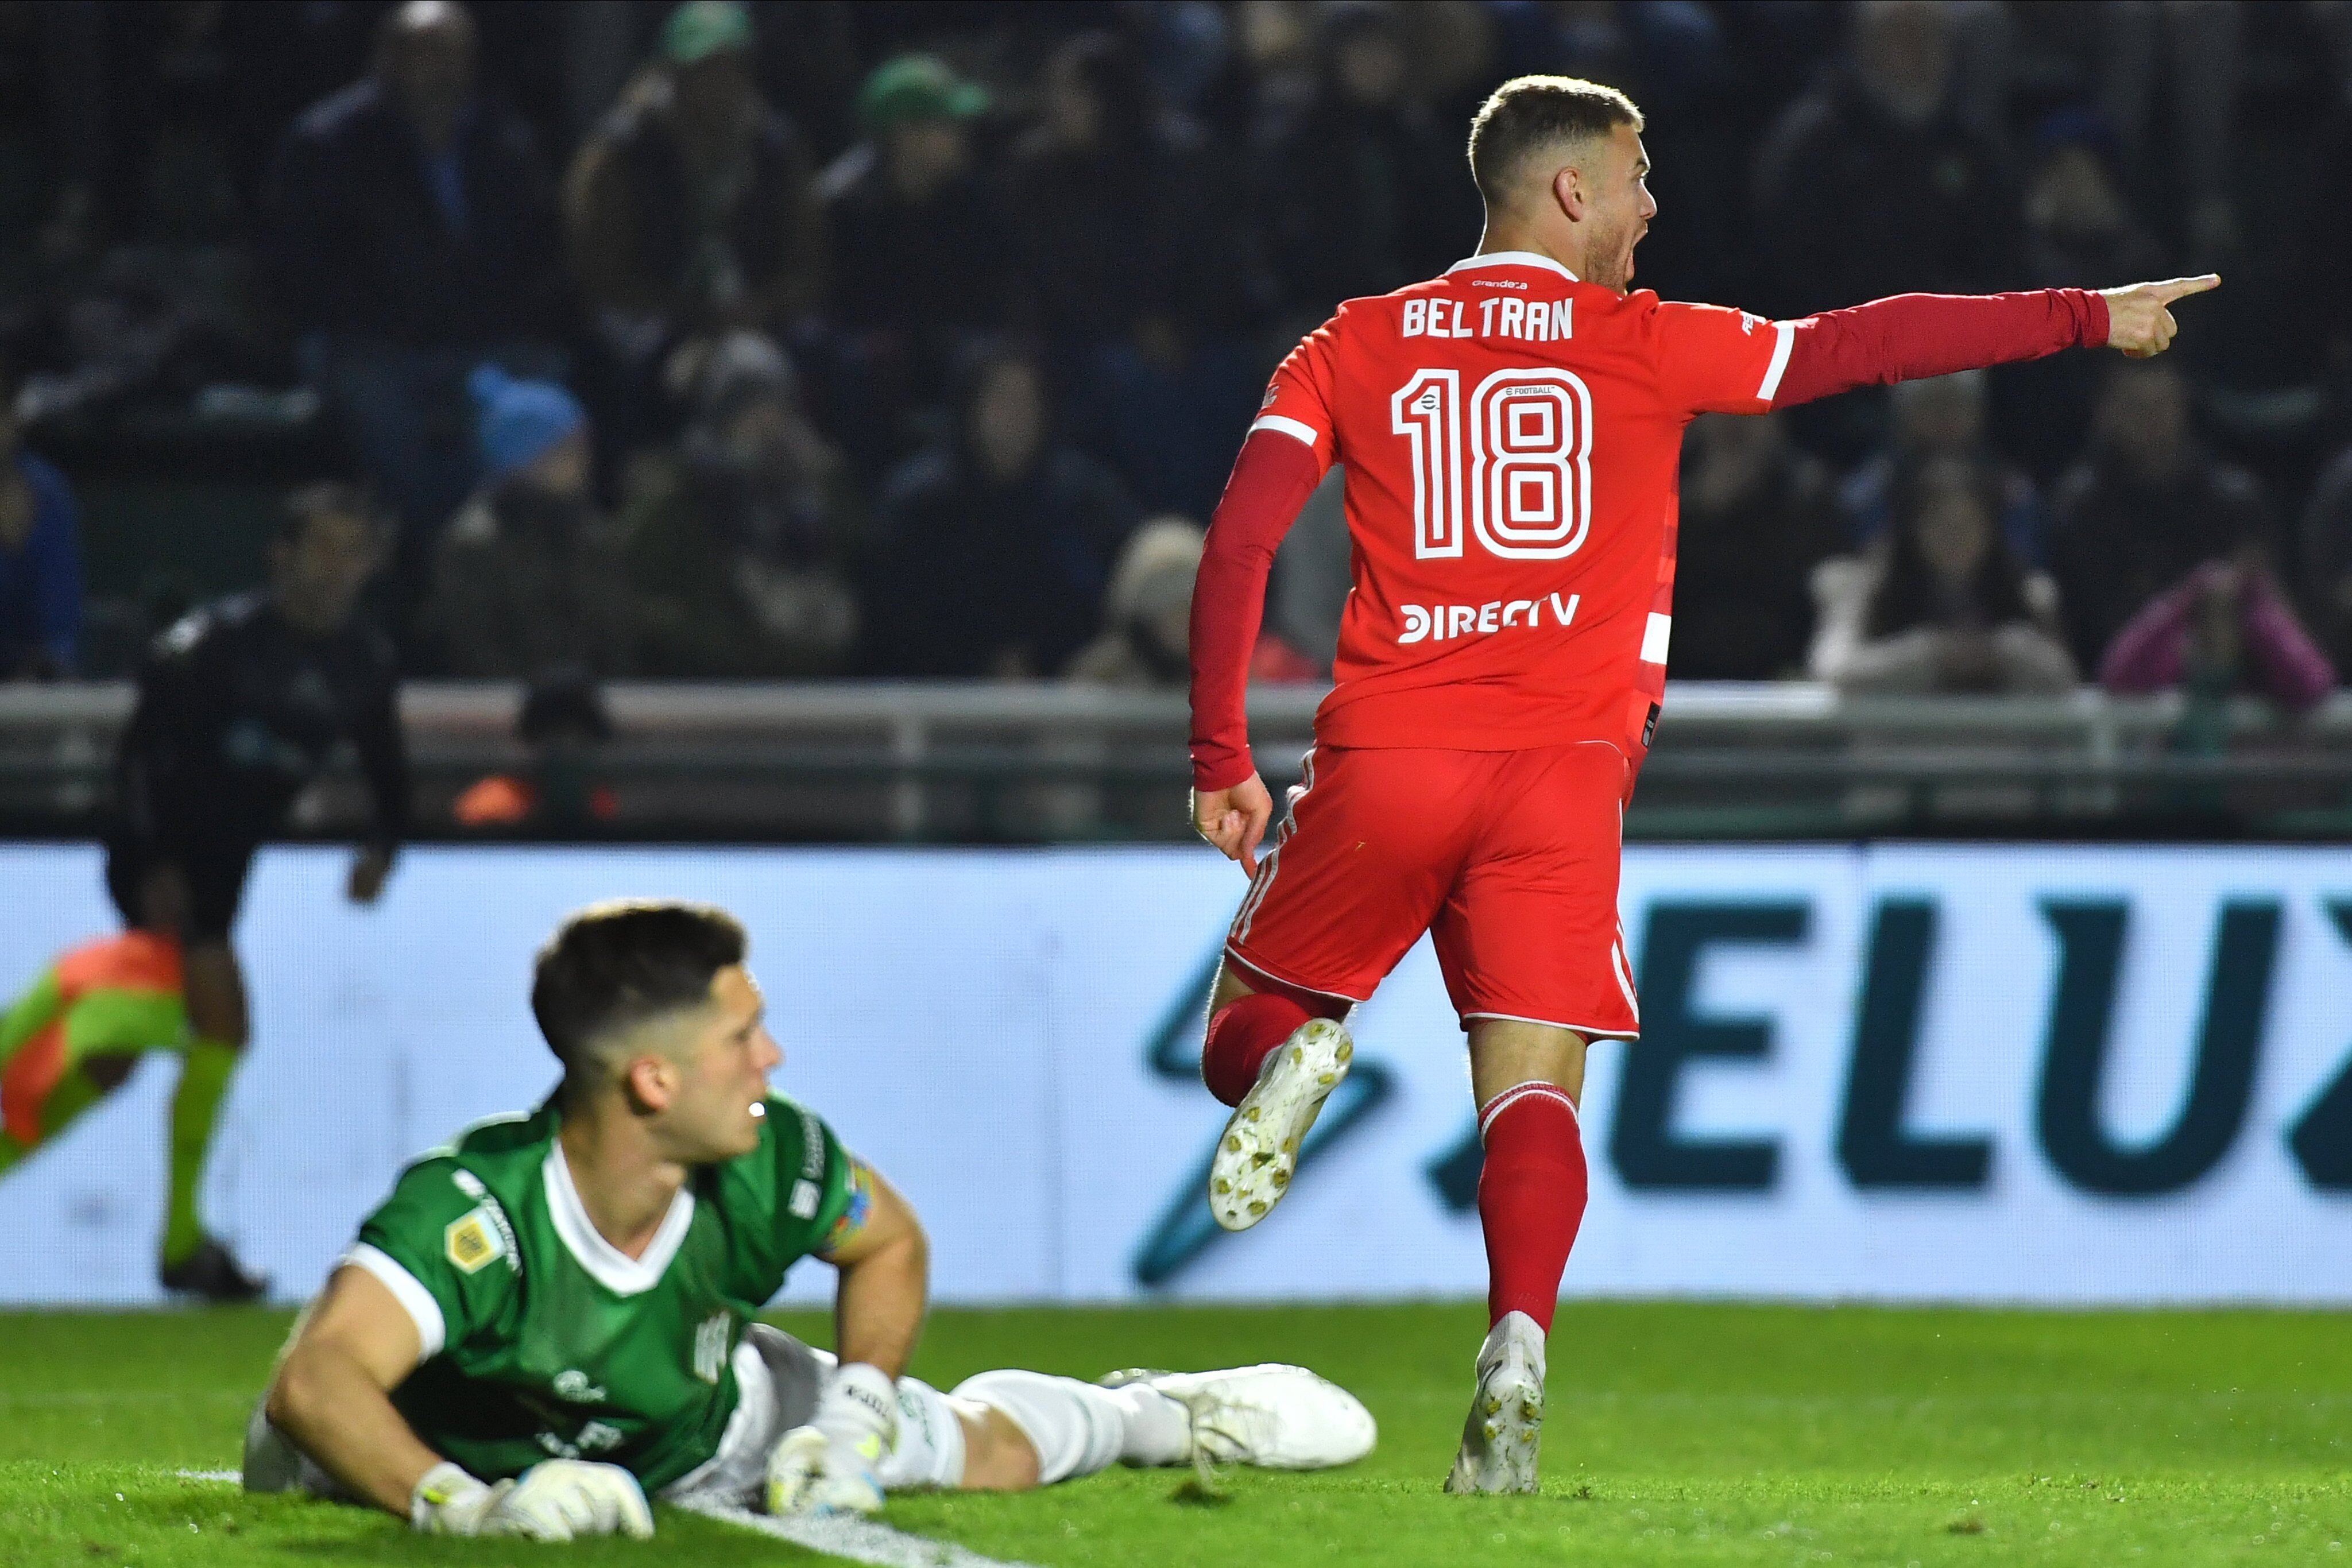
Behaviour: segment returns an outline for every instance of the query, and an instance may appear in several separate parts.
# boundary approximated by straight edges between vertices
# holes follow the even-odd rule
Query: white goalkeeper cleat
[[[1352,1040],[1341,1023],[1313,1018],[1297,1028],[1265,1061],[1257,1081],[1232,1114],[1213,1157],[1209,1185],[1210,1206],[1216,1223],[1228,1231],[1244,1231],[1261,1220],[1283,1197],[1296,1171],[1299,1150],[1323,1103],[1345,1077],[1353,1053]]]
[[[1182,1405],[1188,1413],[1192,1450],[1185,1458],[1287,1470],[1318,1469],[1350,1464],[1370,1452],[1377,1439],[1377,1425],[1368,1409],[1350,1393],[1305,1368],[1279,1363],[1191,1374],[1137,1369],[1115,1373],[1100,1380],[1107,1388],[1142,1384]]]
[[[1446,1492],[1459,1494],[1533,1493],[1538,1490],[1539,1447],[1545,1404],[1546,1352],[1544,1332],[1525,1313],[1513,1312],[1492,1327],[1475,1362],[1476,1384],[1458,1457],[1444,1485]]]

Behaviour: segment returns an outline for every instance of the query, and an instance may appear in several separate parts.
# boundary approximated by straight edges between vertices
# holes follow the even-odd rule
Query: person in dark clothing
[[[1694,421],[1685,445],[1675,601],[1681,614],[1673,655],[1675,678],[1700,680],[1775,680],[1802,674],[1812,617],[1808,581],[1815,564],[1841,549],[1843,530],[1829,476],[1822,463],[1789,446],[1780,415],[1745,418],[1710,413]]]
[[[1162,110],[1135,46],[1118,34],[1097,30],[1068,39],[1046,64],[1039,120],[1014,142],[1006,162],[1006,208],[1017,246],[1024,327],[1066,344],[1088,346],[1128,339],[1147,320],[1152,331],[1192,335],[1238,327],[1248,313],[1248,260],[1231,203],[1219,203],[1198,128]]]
[[[383,558],[381,530],[365,499],[346,486],[320,486],[292,497],[271,553],[271,588],[197,609],[158,638],[139,675],[137,701],[117,756],[118,814],[106,841],[105,883],[128,930],[61,957],[0,1019],[0,1169],[31,1151],[127,1078],[141,1051],[167,1048],[184,1058],[170,1118],[170,1179],[160,1260],[164,1287],[219,1300],[249,1300],[263,1288],[203,1226],[195,1202],[206,1151],[248,1030],[245,979],[229,940],[250,866],[260,843],[282,831],[296,797],[320,779],[343,743],[355,751],[373,801],[373,823],[349,873],[348,896],[364,904],[379,896],[408,823],[409,778],[395,704],[396,672],[389,642],[353,615],[361,591]]]
[[[2169,267],[2163,249],[2133,214],[2124,184],[2121,153],[2112,131],[2095,112],[2076,110],[2052,114],[2039,126],[2023,196],[2025,277],[2036,287],[2096,287],[2116,277],[2156,276]]]
[[[983,89],[957,78],[944,64],[928,56],[903,56],[877,67],[860,92],[859,111],[866,137],[827,171],[823,183],[835,257],[834,313],[852,329],[883,329],[900,325],[918,333],[993,328],[1003,320],[1005,263],[1000,217],[973,163],[969,124],[990,102]]]
[[[2071,110],[2048,116],[2037,131],[2024,192],[2023,283],[2030,286],[2098,287],[2116,277],[2164,277],[2173,269],[2162,248],[2133,214],[2124,186],[2122,157],[2115,135],[2095,112]],[[2084,447],[2103,367],[2089,356],[2059,355],[2005,369],[1996,386],[1995,419],[2002,446],[2046,480],[2059,473]]]
[[[2003,462],[1985,440],[1988,379],[1984,371],[1968,371],[1895,384],[1888,392],[1892,425],[1887,448],[1865,460],[1840,486],[1840,498],[1848,515],[1854,545],[1866,547],[1882,535],[1891,520],[1895,478],[1902,465],[1940,456],[1959,457],[1998,476],[2001,497],[2001,530],[2011,553],[2020,564],[2035,569],[2043,561],[2045,531],[2041,501],[2030,477]]]
[[[827,426],[840,433],[868,474],[908,449],[908,423],[915,407],[939,400],[967,340],[1004,325],[1009,272],[1007,231],[992,190],[974,167],[970,122],[987,110],[988,96],[929,56],[911,55],[890,59],[873,72],[860,91],[858,108],[865,136],[826,171],[820,183],[830,233],[834,272],[825,381],[834,388]]]
[[[761,98],[751,70],[752,28],[747,10],[725,0],[696,0],[673,11],[661,34],[659,60],[630,84],[614,110],[582,147],[568,175],[565,204],[573,267],[607,337],[640,367],[680,340],[742,328],[778,332],[822,300],[824,278],[824,213],[815,194],[813,160],[797,128]]]
[[[306,111],[283,139],[268,184],[263,254],[273,296],[295,331],[305,371],[346,427],[363,467],[403,523],[402,579],[415,580],[429,561],[432,535],[468,492],[476,475],[463,381],[474,362],[492,357],[544,371],[556,361],[563,284],[552,187],[529,128],[517,115],[476,96],[474,26],[463,9],[444,0],[411,0],[385,16],[371,75]]]
[[[2007,287],[2014,281],[2013,193],[2009,168],[1998,150],[1965,125],[1953,101],[1950,22],[1939,6],[1871,0],[1854,9],[1851,48],[1842,68],[1786,111],[1761,151],[1756,207],[1777,314],[1795,315],[1906,291],[1967,293]]]
[[[1015,308],[1029,329],[1047,337],[1059,374],[1077,388],[1071,436],[1119,469],[1144,507],[1204,517],[1213,507],[1264,376],[1258,350],[1238,332],[1271,296],[1235,203],[1218,201],[1197,129],[1162,110],[1135,47],[1118,34],[1094,31],[1069,39],[1048,61],[1040,119],[1012,149],[1005,197],[1026,288]]]
[[[2057,692],[2074,685],[2079,674],[2059,632],[2055,588],[2045,574],[2028,571],[2015,558],[1999,531],[2005,490],[1996,466],[1962,456],[1914,454],[1897,463],[1891,488],[1889,527],[1864,556],[1826,561],[1813,575],[1821,615],[1810,660],[1814,677],[1849,693],[1979,692]]]
[[[2190,429],[2189,383],[2169,363],[2128,361],[2111,369],[2095,412],[2091,448],[2060,482],[2054,502],[2049,559],[2063,593],[2075,657],[2084,669],[2098,669],[2109,643],[2141,607],[2187,577],[2198,564],[2271,543],[2269,520],[2259,487],[2252,476],[2205,453]]]
[[[419,620],[452,674],[467,678],[527,679],[555,664],[580,664],[606,678],[632,673],[635,664],[631,583],[616,531],[598,507],[593,488],[593,451],[585,411],[565,389],[553,383],[515,380],[485,364],[471,377],[485,468],[484,484],[452,522],[439,543],[434,591]]]
[[[866,665],[871,673],[911,676],[1032,676],[1059,671],[1096,632],[1111,567],[1138,517],[1131,499],[1109,470],[1053,438],[1045,379],[1038,358],[1027,350],[999,347],[979,353],[971,367],[956,438],[902,464],[886,486],[866,568]]]
[[[523,769],[488,775],[466,789],[452,805],[452,818],[460,827],[479,831],[531,831],[551,834],[582,833],[609,825],[618,814],[618,798],[603,778],[599,755],[614,737],[614,727],[604,695],[593,673],[579,664],[556,665],[533,678],[518,710],[514,736],[530,756]]]
[[[0,681],[57,678],[73,674],[77,665],[84,606],[77,505],[72,489],[59,470],[22,446],[16,412],[17,380],[11,368],[0,362]]]
[[[1416,278],[1434,275],[1475,247],[1480,212],[1458,170],[1462,148],[1409,93],[1410,63],[1392,8],[1373,0],[1352,0],[1327,13],[1317,89],[1302,104],[1276,112],[1262,130],[1257,219],[1286,306],[1319,318],[1346,298],[1381,293]]]
[[[632,468],[632,490],[618,524],[646,674],[709,679],[770,679],[837,674],[855,649],[860,612],[847,568],[864,525],[864,510],[840,453],[814,431],[801,405],[796,371],[782,350],[754,334],[741,331],[719,341],[698,376],[695,413],[674,454],[645,455]]]

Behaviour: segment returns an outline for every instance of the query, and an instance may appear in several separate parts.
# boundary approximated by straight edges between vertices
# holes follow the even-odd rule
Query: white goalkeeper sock
[[[1190,1416],[1182,1404],[1139,1384],[1108,1389],[1075,1379],[1017,1370],[982,1373],[960,1385],[953,1394],[1001,1411],[1025,1436],[1037,1456],[1040,1485],[1097,1472],[1116,1461],[1139,1467],[1181,1463],[1190,1449]]]

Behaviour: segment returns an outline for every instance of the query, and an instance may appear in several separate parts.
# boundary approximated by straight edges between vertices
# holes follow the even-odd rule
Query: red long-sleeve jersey
[[[1349,303],[1295,349],[1276,375],[1212,523],[1192,607],[1192,758],[1198,789],[1230,788],[1253,771],[1243,705],[1274,549],[1326,469],[1342,463],[1353,571],[1330,692],[1315,719],[1318,740],[1337,747],[1503,750],[1605,739],[1639,758],[1662,697],[1670,631],[1681,433],[1699,412],[1760,413],[1844,390],[2026,359],[2106,340],[2105,301],[2074,288],[1985,297],[1905,296],[1793,321],[1772,322],[1720,307],[1669,303],[1580,282],[1550,257],[1511,251],[1471,257],[1436,279]]]

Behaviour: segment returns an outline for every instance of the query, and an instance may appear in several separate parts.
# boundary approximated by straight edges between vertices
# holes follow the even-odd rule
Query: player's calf
[[[1479,1129],[1485,1154],[1477,1188],[1477,1204],[1489,1265],[1490,1326],[1514,1312],[1524,1314],[1547,1333],[1552,1320],[1559,1283],[1586,1207],[1589,1176],[1575,1106],[1567,1091],[1550,1082],[1526,1082],[1498,1092],[1481,1108]]]
[[[1287,996],[1246,992],[1213,1009],[1204,1038],[1201,1068],[1204,1083],[1221,1103],[1236,1108],[1257,1081],[1267,1058],[1312,1016],[1306,1008]]]
[[[1457,1458],[1445,1489],[1455,1493],[1532,1492],[1538,1488],[1540,1435],[1545,1406],[1545,1338],[1552,1320],[1561,1277],[1585,1208],[1588,1174],[1574,1103],[1567,1090],[1550,1082],[1523,1082],[1494,1094],[1482,1107],[1478,1124],[1486,1155],[1476,1196],[1490,1269],[1490,1330],[1475,1362],[1476,1385]]]

